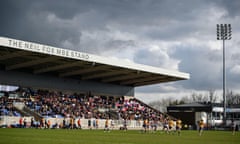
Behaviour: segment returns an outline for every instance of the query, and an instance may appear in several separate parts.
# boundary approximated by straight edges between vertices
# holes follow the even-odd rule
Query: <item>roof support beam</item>
[[[157,78],[153,76],[151,76],[150,74],[147,76],[136,79],[132,79],[125,81],[124,81],[119,84],[125,85],[137,83],[148,81],[154,80]],[[164,78],[164,76],[160,77],[163,78]]]
[[[80,62],[68,63],[62,64],[58,64],[54,66],[48,66],[50,67],[40,69],[34,70],[34,74],[38,74],[42,73],[49,72],[62,69],[69,68],[75,66],[79,66],[84,62],[78,61]]]
[[[120,81],[124,80],[131,79],[139,77],[142,77],[150,74],[145,73],[141,74],[142,73],[132,73],[130,74],[121,76],[105,79],[101,81],[103,82],[107,82]]]
[[[7,66],[6,69],[7,70],[11,70],[20,68],[27,67],[35,65],[44,63],[49,62],[53,60],[59,59],[59,57],[48,57],[44,58],[35,60],[28,61],[23,63],[19,63],[14,65]]]
[[[93,79],[98,78],[108,77],[117,75],[122,74],[131,73],[128,71],[114,70],[113,71],[100,73],[89,75],[87,76],[83,76],[82,79],[83,80]]]
[[[60,77],[65,77],[69,76],[78,75],[82,74],[96,71],[100,70],[104,70],[108,67],[110,66],[103,65],[97,66],[93,65],[92,67],[84,69],[76,70],[72,71],[59,74]]]
[[[12,58],[17,57],[28,55],[28,53],[23,51],[20,51],[16,52],[9,54],[4,55],[0,57],[0,60],[4,60]]]
[[[133,85],[135,86],[139,86],[153,84],[166,82],[175,81],[177,80],[170,77],[165,77],[167,78],[158,78],[155,80],[151,80],[143,82],[138,82]]]

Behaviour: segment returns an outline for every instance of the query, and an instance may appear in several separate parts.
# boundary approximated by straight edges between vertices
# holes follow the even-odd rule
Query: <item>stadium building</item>
[[[56,90],[65,92],[88,93],[94,95],[117,96],[115,97],[124,96],[134,96],[134,88],[136,87],[162,83],[189,79],[190,75],[187,73],[138,64],[118,59],[112,59],[108,57],[103,57],[87,53],[66,49],[30,42],[4,37],[0,37],[0,85],[10,85],[24,87],[28,87],[36,89]]]
[[[193,103],[192,103],[177,105],[168,106],[167,108],[168,114],[177,118],[179,118],[184,121],[184,123],[196,129],[198,126],[198,121],[203,120],[206,125],[206,128],[210,129],[214,129],[221,128],[224,126],[223,119],[223,104],[221,103],[201,102],[195,102]],[[226,125],[229,129],[230,127],[231,129],[232,121],[234,121],[238,129],[240,125],[240,106],[236,104],[232,104],[227,106],[226,111],[227,112]]]

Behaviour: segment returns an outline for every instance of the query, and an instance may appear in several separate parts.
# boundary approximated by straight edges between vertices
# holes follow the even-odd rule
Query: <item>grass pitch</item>
[[[163,144],[240,144],[240,132],[236,132],[234,136],[230,131],[204,131],[202,136],[199,136],[197,131],[182,131],[181,136],[179,136],[176,134],[166,134],[159,131],[155,133],[142,133],[139,131],[134,130],[124,131],[115,130],[110,132],[105,132],[102,130],[77,130],[55,129],[48,130],[36,129],[22,129],[0,128],[0,144],[158,144],[156,143]]]

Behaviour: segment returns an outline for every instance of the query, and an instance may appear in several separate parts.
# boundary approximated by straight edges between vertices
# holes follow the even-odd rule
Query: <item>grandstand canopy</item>
[[[119,59],[112,59],[108,57],[102,57],[86,53],[44,45],[36,43],[13,39],[4,37],[0,37],[0,69],[4,71],[18,71],[26,73],[30,73],[36,75],[49,75],[58,77],[63,78],[69,78],[79,80],[84,80],[97,81],[103,83],[107,83],[134,87],[160,83],[173,81],[184,80],[189,79],[189,75],[190,74],[176,71],[172,71],[160,68],[138,64],[123,60]]]

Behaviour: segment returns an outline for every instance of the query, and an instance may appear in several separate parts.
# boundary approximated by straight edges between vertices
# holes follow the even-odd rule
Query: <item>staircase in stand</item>
[[[22,116],[33,116],[35,120],[39,120],[40,121],[42,117],[37,113],[33,111],[27,107],[26,107],[24,103],[20,102],[16,102],[14,103],[13,104],[13,105]]]

